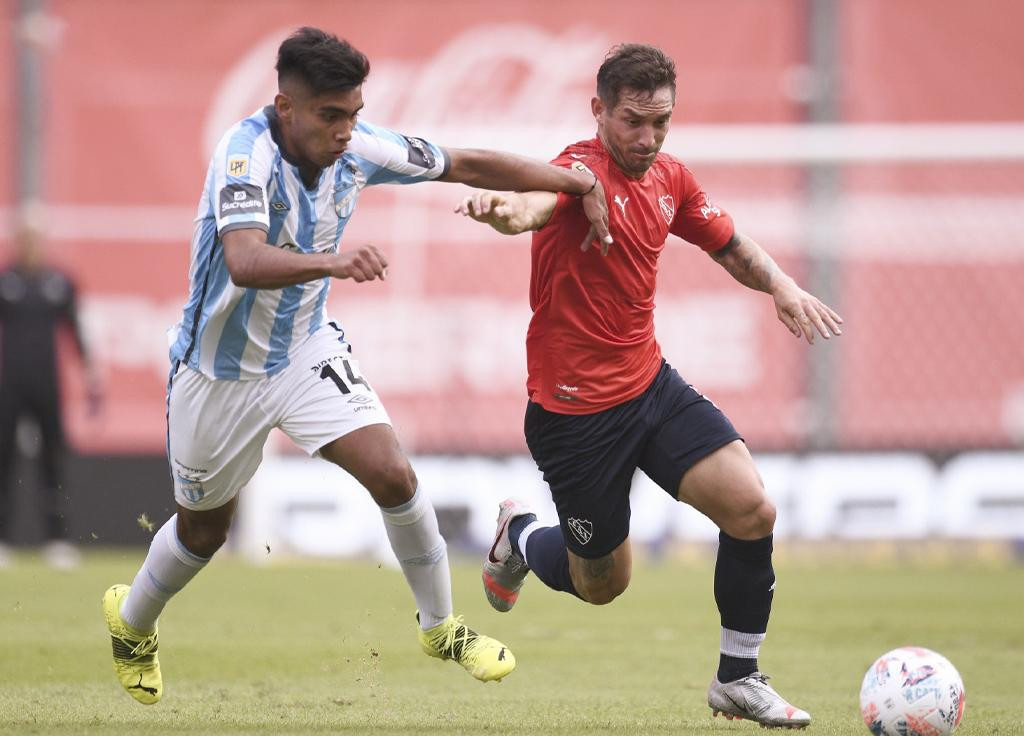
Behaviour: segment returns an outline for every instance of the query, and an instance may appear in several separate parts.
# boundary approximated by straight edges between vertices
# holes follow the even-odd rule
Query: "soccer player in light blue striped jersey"
[[[146,558],[131,586],[114,584],[103,596],[103,608],[112,640],[115,670],[123,687],[140,703],[157,703],[163,692],[157,653],[157,619],[168,600],[191,580],[224,542],[242,488],[258,468],[269,431],[277,426],[305,451],[339,465],[363,484],[381,509],[386,532],[416,601],[420,648],[433,657],[456,660],[480,681],[499,680],[515,668],[515,658],[502,643],[472,630],[453,615],[446,547],[429,500],[417,490],[417,478],[399,445],[381,401],[362,373],[340,326],[325,316],[326,298],[333,278],[362,282],[386,277],[387,258],[372,245],[344,249],[340,240],[363,187],[386,183],[408,184],[436,179],[490,189],[559,191],[579,195],[593,227],[582,247],[597,239],[605,250],[610,241],[605,193],[594,175],[493,151],[447,149],[361,121],[362,88],[370,68],[366,57],[346,42],[315,28],[300,28],[280,45],[277,66],[279,91],[272,104],[234,125],[222,138],[211,161],[199,207],[192,244],[189,294],[181,322],[173,329],[168,397],[168,452],[178,511],[156,533]]]

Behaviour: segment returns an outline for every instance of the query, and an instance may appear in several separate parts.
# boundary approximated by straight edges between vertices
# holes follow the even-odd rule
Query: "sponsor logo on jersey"
[[[231,155],[227,161],[227,175],[235,177],[242,177],[247,176],[250,157],[247,155]]]
[[[435,164],[435,157],[428,144],[422,139],[403,135],[404,140],[408,143],[408,161],[412,164],[427,169],[432,169]]]
[[[574,395],[579,391],[579,386],[570,386],[565,384],[555,383],[555,390],[553,393],[554,398],[566,401],[574,401],[578,400],[578,396]]]
[[[659,208],[667,224],[671,225],[675,212],[674,198],[670,195],[661,195],[658,200]]]
[[[590,520],[569,517],[567,524],[570,531],[581,545],[587,544],[593,536],[593,526]]]
[[[624,219],[626,215],[625,208],[629,200],[628,195],[624,200],[620,198],[620,195],[615,195],[614,201],[620,208]]]
[[[239,183],[229,184],[221,189],[219,198],[220,212],[221,216],[244,213],[265,213],[265,203],[263,190],[259,187],[251,184]]]
[[[282,201],[275,201],[271,203],[271,206],[275,211],[280,212],[286,211],[290,209],[289,205]]]
[[[709,196],[705,193],[705,205],[701,207],[701,213],[706,220],[710,219],[712,214],[717,217],[722,215],[720,209],[712,203]]]

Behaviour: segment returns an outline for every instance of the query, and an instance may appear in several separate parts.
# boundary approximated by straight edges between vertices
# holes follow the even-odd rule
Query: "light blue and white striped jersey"
[[[324,323],[330,278],[273,290],[237,287],[231,282],[224,258],[221,237],[230,230],[255,227],[267,231],[267,245],[305,253],[336,252],[344,229],[351,216],[362,187],[386,183],[406,184],[436,179],[446,174],[449,164],[446,153],[439,146],[361,121],[357,123],[345,153],[331,166],[323,170],[315,190],[304,187],[298,168],[283,158],[276,139],[273,107],[266,107],[235,125],[221,138],[210,163],[195,223],[191,248],[190,291],[181,322],[172,328],[170,358],[216,379],[254,379],[272,375],[288,365],[290,354]]]

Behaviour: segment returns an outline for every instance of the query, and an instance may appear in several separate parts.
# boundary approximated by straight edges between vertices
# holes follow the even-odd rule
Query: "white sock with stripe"
[[[155,534],[145,561],[133,581],[130,592],[123,601],[121,607],[121,617],[129,626],[142,632],[150,632],[154,630],[159,615],[170,598],[178,592],[208,563],[210,558],[201,558],[188,551],[178,538],[176,530],[176,513]]]
[[[451,585],[446,544],[440,533],[434,508],[427,497],[418,488],[411,500],[397,507],[380,509],[389,540],[416,601],[421,629],[426,630],[441,624],[452,612]]]
[[[748,659],[757,659],[759,655],[759,649],[765,638],[766,633],[748,633],[731,630],[723,627],[721,631],[720,646],[720,653],[733,657]]]

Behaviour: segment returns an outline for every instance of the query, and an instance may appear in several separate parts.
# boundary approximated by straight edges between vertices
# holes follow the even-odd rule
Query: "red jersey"
[[[614,242],[604,258],[595,245],[584,253],[579,248],[590,227],[579,196],[560,194],[549,222],[533,235],[530,302],[533,313],[527,336],[528,397],[551,412],[590,415],[635,398],[651,384],[661,366],[661,351],[654,335],[653,311],[658,259],[670,232],[712,253],[727,244],[735,230],[730,215],[713,205],[692,174],[680,161],[662,152],[640,181],[629,177],[620,170],[598,138],[568,146],[552,163],[567,167],[585,166],[599,177],[609,200],[610,229]]]

